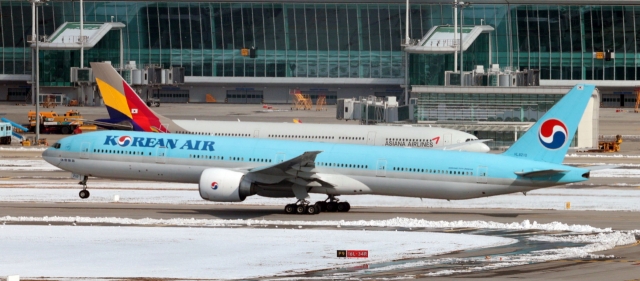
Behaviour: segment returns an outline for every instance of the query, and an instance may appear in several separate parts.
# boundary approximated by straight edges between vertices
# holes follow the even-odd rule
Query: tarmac
[[[502,222],[521,222],[526,219],[540,223],[557,221],[569,224],[580,224],[603,228],[611,227],[615,230],[631,230],[640,229],[640,217],[637,212],[609,211],[470,209],[404,208],[354,208],[348,213],[325,213],[314,216],[285,215],[280,206],[241,206],[136,204],[76,203],[5,203],[0,203],[0,214],[12,216],[77,216],[100,217],[155,218],[177,218],[295,220],[378,220],[402,217],[444,221],[475,220]],[[436,278],[446,280],[476,280],[481,277],[493,280],[640,280],[640,243],[597,253],[616,257],[602,260],[583,259],[561,260],[473,273],[461,274]],[[335,106],[329,106],[326,111],[301,111],[291,110],[289,105],[274,105],[270,111],[258,105],[194,104],[164,104],[152,110],[172,119],[186,119],[240,121],[291,122],[295,117],[306,123],[344,124],[358,124],[354,121],[335,120]],[[611,108],[602,108],[600,112],[599,126],[601,135],[613,135],[620,134],[628,137],[621,146],[620,157],[595,157],[600,155],[609,156],[614,154],[584,153],[574,153],[581,156],[590,155],[594,157],[567,157],[564,162],[572,165],[617,164],[640,164],[640,136],[640,115],[631,111],[619,112]],[[0,102],[0,117],[5,117],[19,123],[26,123],[27,112],[33,107]],[[640,185],[640,178],[601,178],[591,180],[594,186],[576,186],[571,188],[629,189],[638,187],[632,186],[614,188],[605,186],[613,181]],[[70,109],[79,110],[86,119],[107,118],[107,110],[103,107],[59,107],[52,109],[61,114]],[[354,277],[375,279],[394,278],[413,274],[419,277],[420,269],[408,269]],[[41,151],[14,151],[0,150],[0,159],[39,159]],[[0,177],[32,177],[34,172],[24,171],[0,171]],[[38,174],[39,179],[48,178],[55,179],[68,173],[62,172],[43,172]],[[64,136],[58,135],[43,135],[51,144]],[[470,254],[465,252],[447,255],[453,257],[462,257]],[[298,278],[303,279],[314,276],[310,273]],[[486,249],[487,252],[499,252],[499,249]],[[79,188],[75,185],[68,188]]]

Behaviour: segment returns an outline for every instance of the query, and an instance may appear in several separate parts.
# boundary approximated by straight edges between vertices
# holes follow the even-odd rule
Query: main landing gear
[[[79,192],[79,196],[82,200],[83,199],[89,198],[90,194],[91,193],[87,190],[87,186],[86,183],[88,179],[88,176],[85,175],[83,178],[84,179],[77,184],[81,184],[83,187],[83,189]]]
[[[320,211],[320,205],[316,204],[311,205],[309,201],[305,200],[297,200],[299,201],[294,204],[289,204],[285,206],[284,210],[286,214],[311,214],[309,215],[318,214]]]
[[[338,202],[339,200],[332,195],[328,195],[330,196],[324,201],[319,201],[314,204],[310,204],[310,202],[306,200],[299,200],[294,204],[289,204],[285,206],[284,210],[286,214],[317,214],[321,212],[348,212],[350,209],[350,204],[347,202]]]

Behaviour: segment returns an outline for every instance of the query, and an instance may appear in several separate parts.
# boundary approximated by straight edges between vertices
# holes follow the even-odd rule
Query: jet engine
[[[201,198],[211,201],[224,202],[239,202],[244,200],[248,196],[255,194],[251,187],[252,183],[244,178],[244,174],[226,169],[212,168],[204,170],[201,175],[199,183],[199,190]]]

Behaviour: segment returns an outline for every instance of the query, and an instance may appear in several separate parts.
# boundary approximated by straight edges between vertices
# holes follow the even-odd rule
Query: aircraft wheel
[[[90,194],[91,193],[87,190],[81,190],[79,193],[80,198],[83,199],[89,198]]]
[[[61,129],[61,134],[67,135],[65,134],[70,134],[72,130],[71,129],[69,126],[63,126]]]
[[[345,202],[346,206],[347,204],[347,208],[346,212],[350,211],[351,206],[350,205],[348,202]]]
[[[306,207],[303,205],[297,205],[296,209],[296,213],[299,214],[304,214],[306,210]]]
[[[318,213],[317,206],[315,205],[310,205],[305,208],[306,213],[311,215],[316,214]]]
[[[348,212],[349,208],[349,207],[348,203],[342,202],[341,202],[337,204],[337,211],[340,212]]]
[[[324,212],[326,211],[326,207],[327,203],[323,201],[317,201],[315,205],[317,205],[319,210],[319,212]]]
[[[288,214],[294,214],[296,211],[295,205],[293,204],[287,204],[284,209],[285,213]]]
[[[328,203],[327,203],[326,207],[326,211],[329,212],[336,212],[338,208],[338,203],[334,202],[330,202]]]

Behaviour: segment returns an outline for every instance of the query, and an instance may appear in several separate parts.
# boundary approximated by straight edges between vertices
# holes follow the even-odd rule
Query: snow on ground
[[[5,225],[0,227],[0,265],[0,275],[19,275],[23,277],[109,277],[122,278],[126,277],[203,278],[212,279],[247,278],[300,273],[312,270],[347,266],[351,264],[374,263],[398,259],[424,257],[458,250],[489,247],[516,243],[514,239],[473,235],[418,232],[364,231],[347,230],[339,231],[310,229],[192,228],[165,227],[161,228],[85,226],[39,226]],[[369,259],[341,259],[336,257],[336,250],[369,250]]]
[[[47,149],[49,147],[23,147],[19,146],[13,147],[9,146],[11,147],[0,147],[0,152],[1,150],[10,151],[26,151],[24,152],[31,151],[43,151]]]
[[[579,243],[585,246],[559,247],[519,254],[464,258],[435,258],[374,267],[365,271],[378,272],[445,264],[458,264],[457,269],[435,270],[427,269],[427,276],[439,276],[457,273],[481,271],[553,260],[581,258],[604,258],[593,253],[636,242],[634,234],[640,234],[640,230],[622,232],[582,225],[569,225],[557,222],[540,224],[526,220],[520,223],[501,223],[486,221],[460,221],[452,222],[402,218],[365,221],[306,221],[191,219],[148,219],[65,217],[0,217],[3,222],[25,222],[68,223],[74,226],[38,226],[0,225],[0,249],[4,250],[0,258],[0,275],[18,274],[29,277],[41,276],[58,277],[143,277],[204,278],[247,278],[300,273],[311,270],[354,266],[361,263],[374,264],[391,260],[420,258],[463,249],[482,248],[513,244],[516,240],[497,237],[446,233],[382,231],[389,227],[449,229],[453,228],[502,229],[517,231],[534,229],[555,232],[570,232],[575,234],[536,235],[525,238],[534,241]],[[362,260],[339,259],[335,257],[336,250],[347,249],[369,250],[370,259]],[[94,226],[75,226],[77,223],[110,223],[135,226],[116,227]],[[339,230],[323,229],[307,229],[308,226],[352,227]],[[352,230],[361,227],[381,227],[380,231],[366,231]],[[339,273],[335,277],[348,277],[349,273]],[[164,227],[150,228],[139,225]],[[264,226],[277,227],[268,229]]]
[[[632,155],[612,154],[577,154],[573,153],[571,154],[566,154],[565,157],[570,158],[640,158],[640,155]]]
[[[455,258],[431,259],[380,267],[368,270],[374,272],[382,272],[407,268],[425,267],[443,264],[478,264],[478,266],[466,267],[461,266],[457,269],[438,270],[427,273],[426,276],[441,276],[459,273],[465,273],[483,271],[541,262],[556,260],[582,258],[582,259],[597,258],[613,258],[592,254],[595,252],[608,250],[618,246],[628,245],[636,243],[634,232],[619,232],[614,232],[577,235],[534,236],[527,239],[534,241],[561,242],[565,242],[585,244],[584,246],[572,247],[553,248],[548,250],[540,250],[529,252],[531,253],[489,257]]]
[[[60,169],[50,164],[43,160],[17,160],[0,160],[0,170],[7,171],[55,171]]]
[[[520,223],[503,223],[487,221],[431,221],[422,219],[404,218],[398,217],[393,219],[383,220],[334,221],[328,220],[309,221],[305,220],[298,221],[292,220],[236,219],[186,219],[182,218],[162,219],[155,219],[147,218],[141,219],[106,217],[61,217],[57,216],[47,217],[21,217],[5,216],[0,218],[1,222],[57,223],[112,224],[133,225],[166,226],[211,227],[248,226],[269,226],[280,225],[300,227],[304,226],[355,227],[396,227],[419,228],[437,228],[441,229],[462,228],[492,229],[525,230],[564,231],[586,233],[612,232],[611,228],[596,228],[586,225],[570,225],[558,222],[542,223],[532,222],[525,220]]]
[[[89,188],[93,194],[93,189],[110,189],[114,190],[123,189],[157,190],[189,190],[197,192],[198,188],[198,184],[159,182],[135,181],[92,181],[90,178],[89,183]],[[72,189],[77,190],[81,187],[78,183],[78,180],[70,179],[68,176],[63,178],[58,178],[54,181],[30,180],[0,180],[0,187],[15,188],[57,189]]]
[[[547,188],[531,191],[526,196],[520,193],[465,200],[457,200],[449,201],[437,199],[426,199],[403,197],[372,195],[345,195],[338,197],[343,201],[348,201],[353,207],[364,207],[371,206],[394,207],[449,208],[512,209],[547,209],[564,210],[568,201],[572,210],[601,210],[612,211],[617,210],[640,211],[640,190],[590,189]],[[0,188],[0,201],[7,202],[88,202],[103,203],[114,202],[114,196],[118,195],[119,199],[118,203],[172,204],[268,205],[281,207],[296,200],[292,198],[268,198],[255,195],[248,197],[245,201],[236,203],[222,203],[206,201],[201,199],[196,185],[178,184],[174,187],[186,190],[163,190],[121,189],[117,188],[136,188],[132,183],[122,182],[105,183],[108,188],[92,189],[92,184],[89,185],[91,194],[90,198],[82,200],[77,196],[80,188],[76,183],[69,183],[67,188],[63,189],[46,186],[35,186],[35,188]],[[311,194],[311,202],[327,199],[325,195],[316,194]],[[173,188],[173,184],[165,183],[162,187]],[[7,182],[0,181],[0,187],[7,186]]]
[[[603,170],[599,170],[591,171],[589,175],[593,178],[636,178],[640,177],[640,169],[604,169]]]

